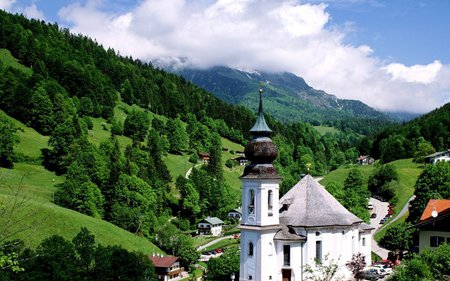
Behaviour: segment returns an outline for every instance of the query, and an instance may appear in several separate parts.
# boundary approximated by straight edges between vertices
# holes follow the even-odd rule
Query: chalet
[[[198,223],[198,234],[208,235],[219,236],[222,232],[222,227],[224,223],[223,221],[216,217],[207,217]]]
[[[210,160],[210,154],[206,152],[199,152],[198,155],[200,159],[203,163],[208,164]]]
[[[434,153],[425,157],[425,162],[428,163],[436,164],[437,162],[444,161],[450,161],[450,149],[446,150],[448,151],[443,151]]]
[[[248,159],[242,156],[238,157],[233,159],[237,164],[241,166],[245,166],[249,161]]]
[[[450,243],[450,200],[440,199],[439,200],[431,199],[428,203],[421,217],[419,222],[413,226],[419,230],[419,252],[425,249],[438,247],[441,243]]]
[[[236,220],[240,220],[242,216],[242,209],[240,206],[239,208],[233,209],[233,210],[228,212],[228,217],[231,219]]]
[[[361,156],[356,159],[357,163],[360,165],[372,165],[374,162],[375,161],[374,158],[371,157],[366,155],[367,156]]]
[[[149,256],[149,260],[150,259],[154,265],[157,276],[157,281],[179,280],[183,278],[184,268],[180,267],[179,258],[174,256],[161,256],[155,255],[153,256]]]

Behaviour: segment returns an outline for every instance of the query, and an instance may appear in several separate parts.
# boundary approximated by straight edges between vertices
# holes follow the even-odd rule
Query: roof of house
[[[363,160],[367,158],[371,158],[371,157],[367,155],[365,156],[360,156],[356,159],[359,161]]]
[[[348,226],[360,223],[363,221],[357,217],[340,204],[331,194],[326,191],[324,187],[315,181],[310,175],[306,175],[280,199],[280,204],[285,204],[289,205],[287,209],[283,210],[280,214],[280,223],[291,226],[315,227],[324,226]]]
[[[159,267],[166,268],[170,267],[180,258],[173,256],[149,256],[149,258],[153,263],[155,267]]]
[[[450,208],[450,200],[442,199],[430,199],[420,219],[420,222],[427,220],[433,217],[432,212],[436,211],[438,215],[443,212]]]
[[[359,227],[359,231],[362,232],[375,229],[375,228],[366,223],[364,223],[364,222],[360,224]]]
[[[446,150],[444,151],[436,152],[432,154],[426,156],[426,158],[431,158],[439,156],[446,154],[450,152],[450,150]]]
[[[242,208],[240,207],[237,208],[230,211],[229,210],[229,214],[231,212],[235,212],[241,214],[242,214]]]
[[[202,220],[205,221],[213,225],[222,224],[224,224],[224,222],[220,219],[216,217],[208,217]]]

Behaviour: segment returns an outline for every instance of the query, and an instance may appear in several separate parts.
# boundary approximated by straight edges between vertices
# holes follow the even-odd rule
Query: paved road
[[[412,201],[415,197],[415,195],[413,195],[407,202],[400,212],[388,223],[391,223],[404,216],[408,210],[409,209],[409,205],[410,201]]]
[[[388,211],[388,202],[382,202],[374,198],[370,198],[369,202],[370,201],[374,207],[372,212],[370,213],[375,213],[377,214],[376,218],[371,218],[370,221],[370,225],[376,229],[372,233],[372,243],[371,241],[372,252],[376,253],[379,256],[383,259],[387,259],[388,253],[389,251],[379,246],[375,240],[374,241],[374,236],[375,234],[382,225],[379,223],[381,219],[385,217],[387,215]]]
[[[233,235],[228,235],[230,236],[226,236],[220,237],[207,243],[203,245],[198,247],[197,250],[197,251],[201,251],[206,248],[212,245],[217,243],[222,240],[230,238],[233,238]]]

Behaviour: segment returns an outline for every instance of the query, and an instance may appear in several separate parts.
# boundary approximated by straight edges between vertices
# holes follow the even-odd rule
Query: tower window
[[[273,215],[273,192],[274,191],[270,190],[268,192],[268,215],[271,216]]]
[[[249,214],[253,214],[254,213],[255,197],[255,192],[252,188],[250,191],[250,201],[248,207],[248,212]]]
[[[283,247],[284,263],[285,266],[290,266],[290,245],[284,245]]]
[[[321,263],[322,261],[322,241],[316,241],[316,258],[317,262]]]
[[[254,247],[252,242],[249,243],[248,254],[249,256],[253,256],[254,248],[253,250]]]
[[[363,237],[362,240],[362,246],[366,246],[366,238]]]

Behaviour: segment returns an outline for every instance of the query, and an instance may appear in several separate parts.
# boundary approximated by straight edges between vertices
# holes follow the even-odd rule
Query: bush
[[[194,164],[198,162],[199,159],[197,154],[196,153],[192,153],[194,154],[191,154],[189,158],[189,162],[194,163]]]
[[[231,167],[232,169],[235,163],[233,160],[229,159],[227,161],[226,159],[225,166],[231,169]]]
[[[86,125],[89,130],[92,130],[93,128],[93,123],[90,117],[86,116],[85,115],[82,119]]]

